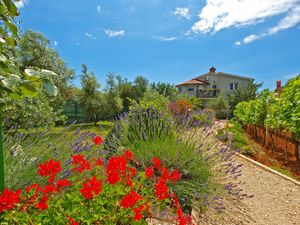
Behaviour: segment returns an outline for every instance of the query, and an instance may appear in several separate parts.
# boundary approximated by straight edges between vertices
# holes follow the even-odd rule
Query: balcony
[[[197,97],[202,98],[214,98],[218,97],[220,90],[216,89],[210,89],[208,90],[198,90],[197,95]]]

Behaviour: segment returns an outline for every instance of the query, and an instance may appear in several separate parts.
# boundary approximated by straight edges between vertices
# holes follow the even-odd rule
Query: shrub
[[[121,155],[111,157],[106,164],[101,158],[88,159],[81,154],[73,155],[70,167],[72,172],[70,176],[63,178],[59,178],[59,174],[62,173],[62,166],[60,162],[52,159],[40,164],[37,172],[43,179],[47,180],[45,185],[41,185],[37,183],[31,184],[23,191],[19,189],[15,191],[6,188],[0,196],[0,205],[1,219],[2,223],[31,224],[136,224],[147,224],[146,219],[151,217],[160,218],[154,212],[153,208],[164,209],[168,208],[169,212],[177,212],[177,217],[172,218],[169,222],[176,222],[179,224],[191,224],[191,215],[184,215],[175,192],[171,189],[181,177],[181,173],[176,169],[169,170],[164,166],[158,158],[154,158],[152,164],[143,171],[139,171],[139,164],[132,152],[127,150]],[[95,137],[94,141],[96,145],[101,143],[101,137]]]
[[[203,208],[215,193],[224,191],[217,181],[220,173],[225,168],[219,162],[223,160],[226,166],[226,161],[231,159],[230,154],[226,148],[221,150],[214,136],[214,129],[216,128],[211,125],[202,126],[196,125],[195,117],[191,115],[181,114],[181,117],[176,115],[175,119],[166,112],[160,112],[152,106],[146,109],[142,106],[136,105],[134,109],[127,116],[122,118],[117,124],[123,128],[121,130],[115,129],[110,136],[116,137],[113,143],[108,144],[106,149],[110,151],[108,146],[115,145],[114,152],[123,149],[125,145],[132,150],[144,168],[148,166],[154,156],[160,157],[167,167],[176,169],[182,172],[182,180],[175,185],[174,189],[183,205],[184,209],[190,210],[192,206]],[[229,167],[234,164],[228,164]],[[201,114],[197,116],[207,115]],[[206,196],[202,198],[198,196]]]

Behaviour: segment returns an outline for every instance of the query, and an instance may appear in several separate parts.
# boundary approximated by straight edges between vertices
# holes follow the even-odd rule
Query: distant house
[[[222,72],[216,72],[216,68],[211,67],[208,73],[203,74],[199,76],[185,82],[176,85],[180,93],[187,93],[188,95],[198,97],[203,99],[207,99],[216,98],[218,95],[222,94],[226,96],[226,94],[231,92],[235,90],[241,86],[245,86],[255,80],[249,77],[235,75],[231,74]]]

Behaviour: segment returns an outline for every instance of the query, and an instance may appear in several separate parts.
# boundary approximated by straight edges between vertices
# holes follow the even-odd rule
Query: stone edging
[[[236,153],[236,155],[248,161],[257,166],[261,167],[261,168],[274,174],[276,174],[287,180],[292,182],[297,185],[300,186],[300,182],[290,177],[278,172],[278,171],[275,170],[260,163],[245,156],[239,153]]]

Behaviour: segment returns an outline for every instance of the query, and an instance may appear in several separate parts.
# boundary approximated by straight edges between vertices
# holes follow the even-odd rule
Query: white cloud
[[[93,34],[89,33],[86,32],[85,35],[86,36],[89,38],[93,39],[97,39],[96,38]]]
[[[125,31],[123,30],[114,31],[112,30],[104,30],[105,33],[110,37],[115,37],[120,36],[121,37],[125,35]]]
[[[173,36],[171,37],[166,37],[158,36],[154,36],[152,37],[161,41],[168,41],[166,42],[177,40],[178,38]]]
[[[177,7],[173,13],[174,13],[174,15],[188,19],[192,18],[191,17],[190,13],[188,8],[182,7]]]
[[[236,41],[238,42],[234,42],[236,43],[234,44],[238,46],[242,44],[241,43],[240,41]]]
[[[287,15],[282,19],[281,19],[277,25],[270,28],[265,32],[261,34],[257,35],[250,35],[246,37],[243,39],[243,43],[247,44],[255,40],[257,40],[266,36],[274,35],[275,34],[279,32],[290,28],[296,26],[299,22],[300,24],[300,4],[288,12]]]
[[[260,36],[254,35],[250,35],[246,37],[243,39],[243,42],[247,44],[252,42],[257,39],[261,37]]]
[[[57,41],[53,41],[54,46],[57,46],[58,44],[58,42]]]
[[[300,21],[300,5],[298,5],[289,12],[278,24],[278,25],[273,27],[269,29],[267,33],[270,35],[275,34],[280,31],[293,27],[299,23]]]
[[[267,18],[288,12],[296,6],[299,0],[206,0],[206,5],[202,9],[199,15],[199,21],[195,23],[192,27],[192,31],[196,33],[207,33],[211,32],[214,33],[226,28],[233,27],[241,27],[250,25],[262,22]]]
[[[98,4],[96,8],[99,14],[100,12],[101,14],[101,6],[99,5]]]
[[[14,1],[14,2],[16,6],[16,7],[21,8],[25,6],[27,3],[28,5],[28,1],[26,0],[21,0],[19,1]]]

